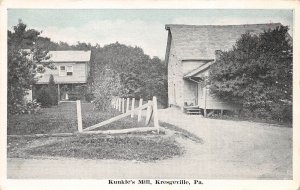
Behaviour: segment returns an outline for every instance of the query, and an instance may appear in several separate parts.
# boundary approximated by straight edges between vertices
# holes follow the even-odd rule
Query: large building
[[[202,25],[198,26],[194,25],[166,25],[165,28],[168,32],[168,39],[165,59],[168,66],[168,98],[169,106],[173,106],[180,107],[182,110],[186,107],[194,107],[205,110],[234,110],[240,107],[232,102],[225,102],[215,97],[209,93],[208,83],[205,81],[208,77],[210,67],[218,57],[219,53],[222,51],[231,49],[238,39],[245,33],[258,34],[270,29],[274,29],[282,25],[279,23],[273,23],[269,24],[258,24],[236,25]]]
[[[78,92],[84,90],[86,87],[87,80],[90,72],[90,65],[91,51],[49,51],[50,58],[41,62],[44,63],[50,62],[55,65],[55,69],[45,68],[45,72],[37,76],[40,77],[37,82],[33,87],[33,91],[32,95],[34,99],[36,97],[36,93],[43,85],[47,85],[49,82],[50,75],[53,75],[55,83],[57,87],[58,91],[58,95],[59,101],[64,100],[69,100],[70,96],[69,97],[70,93]]]

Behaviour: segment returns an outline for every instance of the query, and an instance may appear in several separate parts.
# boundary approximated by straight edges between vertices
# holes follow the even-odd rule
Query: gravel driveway
[[[251,178],[255,176],[255,178],[280,179],[292,179],[292,128],[271,124],[241,121],[236,121],[213,119],[204,118],[198,115],[190,115],[182,114],[180,110],[172,108],[164,109],[159,111],[160,120],[175,125],[196,135],[204,140],[204,144],[197,148],[190,148],[189,153],[191,157],[196,156],[202,163],[207,168],[207,172],[211,174],[211,177],[220,175],[224,178]]]

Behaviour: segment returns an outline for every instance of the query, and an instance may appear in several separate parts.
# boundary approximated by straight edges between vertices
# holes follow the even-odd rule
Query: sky
[[[105,45],[117,42],[132,46],[137,46],[143,48],[144,52],[152,57],[157,56],[164,59],[167,41],[167,32],[165,29],[165,24],[180,24],[203,25],[225,25],[246,24],[275,23],[279,22],[293,29],[293,10],[262,10],[264,9],[256,10],[224,10],[213,9],[209,10],[201,9],[109,9],[8,9],[8,29],[12,30],[13,26],[17,25],[20,18],[30,29],[35,29],[42,32],[42,36],[49,37],[53,41],[57,42],[62,41],[71,44],[75,44],[79,41],[94,44],[98,43],[102,47]],[[293,35],[291,29],[290,34]]]

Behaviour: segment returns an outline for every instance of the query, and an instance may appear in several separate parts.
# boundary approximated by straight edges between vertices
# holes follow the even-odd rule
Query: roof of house
[[[206,63],[193,70],[185,75],[184,76],[183,78],[188,78],[193,76],[207,69],[213,64],[214,64],[214,61],[213,61]]]
[[[251,34],[257,34],[261,33],[266,30],[270,29],[274,29],[282,24],[279,23],[271,23],[267,24],[257,24],[235,25],[175,25],[171,24],[165,26],[166,30],[169,30],[172,36],[172,39],[177,56],[178,60],[211,60],[215,58],[215,50],[222,50],[222,51],[231,49],[232,47],[241,36],[243,34],[247,32]],[[171,47],[167,47],[167,54],[169,53],[168,48]],[[170,43],[167,44],[170,46]]]
[[[80,50],[75,51],[71,51],[67,50],[69,51],[49,51],[48,55],[50,55],[50,59],[43,62],[53,61],[51,62],[86,62],[90,61],[91,53],[91,51],[78,51]]]
[[[55,76],[54,78],[55,84],[65,84],[82,83],[86,83],[87,81],[85,76],[67,77],[69,76],[61,77],[62,76],[57,77]],[[40,77],[36,83],[37,84],[49,84],[49,82],[50,74],[44,74],[41,78]]]

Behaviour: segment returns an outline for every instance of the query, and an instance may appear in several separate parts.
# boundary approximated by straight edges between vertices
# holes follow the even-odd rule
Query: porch
[[[203,115],[204,117],[208,117],[215,113],[219,113],[222,117],[224,111],[236,111],[240,109],[240,106],[232,102],[224,101],[217,97],[213,94],[210,91],[209,86],[210,86],[208,82],[199,77],[192,77],[194,78],[189,77],[191,78],[186,78],[184,81],[184,87],[183,98],[184,102],[183,111],[188,114],[192,114]]]
[[[67,83],[65,84],[55,84],[58,97],[58,103],[68,101],[85,100],[86,88],[87,88],[85,83]],[[42,87],[47,86],[49,85],[47,84],[34,84],[32,88],[32,98],[36,100],[38,92]]]

